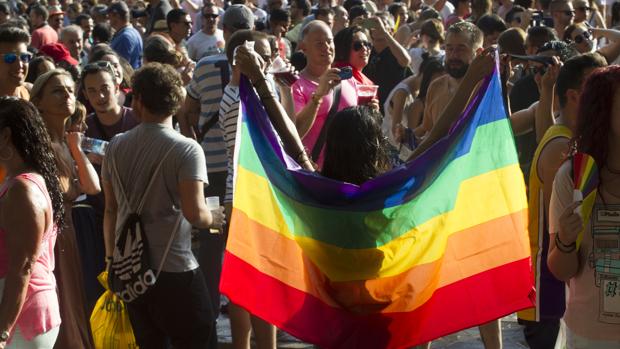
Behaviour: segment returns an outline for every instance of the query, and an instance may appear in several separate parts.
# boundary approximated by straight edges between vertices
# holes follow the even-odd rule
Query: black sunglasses
[[[7,64],[12,64],[17,61],[18,57],[21,62],[26,63],[26,64],[30,62],[32,58],[32,54],[28,52],[18,53],[7,53],[0,55],[3,57],[3,61]]]
[[[220,16],[217,14],[203,14],[204,19],[205,18],[214,20]]]
[[[547,70],[547,67],[545,66],[541,67],[531,66],[530,65],[529,70],[532,76],[533,75],[540,74],[541,76],[545,74]]]
[[[573,38],[573,40],[576,44],[580,44],[585,41],[583,40],[588,40],[591,38],[591,34],[589,32],[585,31],[577,35]]]
[[[372,50],[372,44],[368,41],[362,40],[358,40],[360,41],[355,41],[352,43],[352,47],[354,51],[361,51],[363,47],[365,47],[370,50],[371,48]]]

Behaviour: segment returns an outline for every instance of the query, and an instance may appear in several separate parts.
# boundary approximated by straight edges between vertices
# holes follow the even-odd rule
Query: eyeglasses
[[[205,19],[209,19],[214,20],[218,18],[220,16],[217,14],[203,14],[203,16]]]
[[[361,51],[363,47],[367,48],[368,50],[372,49],[372,45],[369,41],[365,41],[361,40],[359,41],[355,41],[352,43],[352,47],[354,51]]]
[[[3,57],[3,61],[7,64],[13,64],[19,58],[20,61],[26,64],[30,62],[32,58],[32,54],[28,52],[18,53],[7,53],[0,55]]]
[[[573,38],[573,40],[576,44],[580,44],[586,40],[587,40],[591,39],[591,35],[589,32],[585,31],[577,35]],[[570,40],[569,41],[570,43]]]

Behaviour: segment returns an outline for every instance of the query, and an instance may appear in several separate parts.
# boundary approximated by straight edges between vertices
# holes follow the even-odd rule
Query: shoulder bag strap
[[[313,161],[316,162],[318,161],[320,154],[324,146],[326,141],[327,131],[332,120],[336,113],[337,113],[341,95],[341,84],[334,86],[333,92],[333,96],[334,96],[332,105],[328,113],[327,117],[318,137],[316,142],[312,150],[311,156]]]

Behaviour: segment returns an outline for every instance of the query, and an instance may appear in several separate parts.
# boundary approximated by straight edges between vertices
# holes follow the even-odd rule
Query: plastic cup
[[[269,73],[273,74],[275,79],[283,83],[288,86],[292,86],[299,78],[297,75],[292,72],[290,68],[284,60],[279,56],[272,62],[272,63],[268,70]]]
[[[206,197],[206,202],[207,208],[211,211],[218,210],[220,207],[220,203],[219,196],[212,196],[210,197]],[[214,234],[218,234],[222,232],[220,228],[209,228],[209,232]]]
[[[374,85],[358,85],[357,87],[358,101],[358,105],[366,105],[370,103],[375,97],[377,95],[378,87],[380,86]]]

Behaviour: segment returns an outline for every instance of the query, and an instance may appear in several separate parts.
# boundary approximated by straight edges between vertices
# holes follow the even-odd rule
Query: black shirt
[[[379,86],[378,91],[380,105],[383,106],[387,98],[394,87],[403,80],[413,74],[409,66],[402,67],[394,56],[389,48],[385,48],[382,52],[378,53],[373,49],[370,56],[368,65],[363,69],[363,73],[377,85]],[[380,110],[383,111],[382,106]]]
[[[532,75],[527,75],[515,83],[510,93],[510,100],[511,112],[516,112],[530,107],[534,102],[538,101],[540,97],[536,83]],[[520,166],[525,178],[526,186],[529,182],[529,174],[532,160],[537,147],[536,136],[535,130],[523,134],[515,137],[516,146],[517,148]]]

